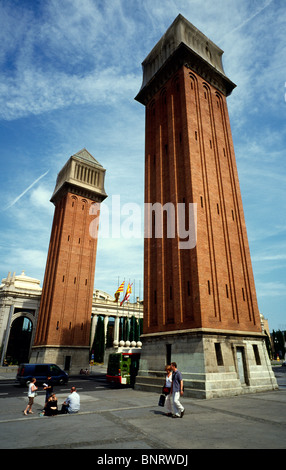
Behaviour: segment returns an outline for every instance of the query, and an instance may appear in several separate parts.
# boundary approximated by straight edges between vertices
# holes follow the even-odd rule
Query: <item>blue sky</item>
[[[259,308],[269,322],[270,329],[286,329],[286,250],[285,189],[286,45],[286,6],[283,0],[84,0],[0,0],[0,133],[1,155],[0,192],[1,201],[0,218],[0,278],[6,277],[9,271],[19,274],[24,270],[26,275],[43,280],[54,209],[49,201],[54,189],[57,174],[70,156],[85,147],[107,170],[105,187],[108,197],[106,203],[112,213],[112,196],[119,195],[121,204],[135,203],[143,207],[144,185],[144,141],[145,111],[143,106],[134,100],[142,84],[141,63],[175,18],[180,13],[224,50],[223,61],[225,72],[237,86],[228,100],[229,111],[255,279]],[[123,279],[135,281],[135,295],[143,296],[143,238],[99,238],[95,280],[95,287],[112,294]]]

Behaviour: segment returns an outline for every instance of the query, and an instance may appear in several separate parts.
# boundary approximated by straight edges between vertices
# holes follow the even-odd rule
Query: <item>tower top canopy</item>
[[[84,162],[92,164],[95,164],[102,168],[103,168],[101,164],[84,148],[72,156],[83,161]]]
[[[105,169],[85,148],[71,156],[59,173],[57,178],[56,185],[51,201],[56,204],[57,202],[67,190],[71,191],[77,194],[84,195],[99,202],[103,200],[107,197],[104,187]]]
[[[222,59],[223,51],[184,17],[180,13],[142,63],[143,73],[143,80],[141,89],[136,99],[141,102],[141,97],[146,94],[146,90],[159,73],[161,76],[162,69],[166,69],[167,65],[171,66],[172,71],[174,72],[174,60],[178,66],[185,64],[196,71],[197,68],[207,70],[209,75],[211,70],[213,75],[219,83],[218,88],[223,88],[224,94],[229,94],[235,86],[226,76],[223,68]],[[221,86],[222,82],[225,85]],[[162,82],[162,75],[160,81]]]

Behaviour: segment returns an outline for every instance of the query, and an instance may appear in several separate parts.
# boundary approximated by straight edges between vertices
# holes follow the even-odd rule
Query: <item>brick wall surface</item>
[[[91,236],[89,230],[90,224],[96,215],[93,210],[90,215],[90,208],[93,201],[68,192],[56,205],[51,236],[40,308],[37,331],[34,346],[45,345],[62,345],[89,346],[90,324],[97,243],[97,238]]]
[[[191,328],[209,328],[260,332],[261,328],[240,190],[227,107],[226,97],[185,65],[156,93],[146,107],[145,186],[145,203],[172,203],[176,208],[178,203],[197,203],[197,243],[194,249],[179,249],[179,237],[167,238],[167,218],[164,214],[164,238],[145,238],[144,275],[144,333]],[[186,215],[186,229],[189,222]]]

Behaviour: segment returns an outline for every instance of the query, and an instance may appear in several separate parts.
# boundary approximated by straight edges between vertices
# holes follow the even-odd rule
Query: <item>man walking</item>
[[[184,414],[185,410],[181,403],[180,402],[180,398],[183,394],[183,381],[181,372],[177,369],[177,365],[175,361],[171,363],[172,375],[172,384],[171,391],[173,399],[174,411],[175,414],[172,416],[175,418],[182,418]]]

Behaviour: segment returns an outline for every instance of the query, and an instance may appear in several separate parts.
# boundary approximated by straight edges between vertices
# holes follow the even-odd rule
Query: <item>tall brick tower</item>
[[[105,170],[85,148],[71,157],[59,173],[54,191],[51,200],[55,206],[55,211],[47,260],[36,334],[30,362],[52,362],[66,368],[75,370],[88,364],[89,353],[91,314],[97,244],[96,233],[90,230],[92,221],[99,216],[99,205],[107,196],[104,189]]]
[[[145,202],[148,234],[145,233],[144,263],[144,333],[141,338],[143,343],[139,374],[136,383],[137,389],[160,390],[162,385],[162,372],[166,363],[176,361],[183,375],[186,395],[206,398],[275,388],[277,386],[267,355],[259,314],[237,171],[226,100],[235,86],[225,75],[222,64],[223,51],[205,36],[183,17],[179,15],[143,62],[143,83],[136,99],[146,107],[145,168]],[[179,219],[184,221],[185,236],[179,229]],[[162,224],[162,233],[155,231]]]

